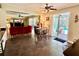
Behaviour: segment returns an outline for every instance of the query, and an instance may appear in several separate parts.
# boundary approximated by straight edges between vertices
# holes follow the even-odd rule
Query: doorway
[[[57,14],[53,15],[53,23],[52,32],[52,36],[56,37],[62,40],[67,41],[68,37],[69,24],[69,20],[70,14],[69,12],[64,12],[66,13]]]
[[[39,21],[39,20],[38,16],[34,17],[29,17],[29,25],[32,26],[32,32],[31,32],[33,39],[35,34],[34,30],[34,26],[37,26],[37,24]]]

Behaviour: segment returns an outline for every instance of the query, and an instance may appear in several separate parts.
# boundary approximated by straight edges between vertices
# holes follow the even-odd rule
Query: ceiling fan
[[[49,4],[47,3],[46,2],[45,9],[48,13],[50,9],[51,10],[56,10],[58,9],[54,8],[54,6],[47,5]]]

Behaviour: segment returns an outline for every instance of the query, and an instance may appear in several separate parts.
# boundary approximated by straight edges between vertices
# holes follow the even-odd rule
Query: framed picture
[[[75,17],[75,22],[78,22],[79,19],[77,14]]]
[[[49,17],[46,17],[46,21],[49,21]]]

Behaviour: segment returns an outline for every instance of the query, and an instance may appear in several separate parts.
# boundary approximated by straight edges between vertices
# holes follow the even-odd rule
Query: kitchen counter
[[[6,31],[0,31],[0,43],[1,41],[1,40],[5,32]]]
[[[0,55],[4,53],[3,46],[3,39],[2,39],[4,35],[5,31],[0,31]]]
[[[5,32],[6,28],[0,28],[0,42]]]
[[[71,45],[73,46],[71,46],[63,52],[65,56],[79,56],[79,40],[76,41],[76,42]]]
[[[7,38],[7,33],[5,28],[0,28],[0,56],[1,54],[4,55],[5,45]]]

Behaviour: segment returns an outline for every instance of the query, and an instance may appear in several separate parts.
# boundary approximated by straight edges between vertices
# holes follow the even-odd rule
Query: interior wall
[[[51,18],[50,13],[46,13],[44,14],[40,14],[41,18],[40,16],[40,23],[42,23],[42,27],[46,27],[49,28],[50,26],[50,19],[51,21],[50,16]],[[46,17],[49,17],[49,20],[46,20]]]
[[[24,26],[28,26],[29,24],[29,19],[30,18],[26,17],[24,19]]]
[[[70,12],[69,27],[68,37],[68,41],[72,42],[76,39],[79,39],[79,21],[75,23],[75,15],[78,14],[79,16],[79,5],[75,6],[72,7],[68,8],[67,8],[60,10],[59,10],[50,14],[52,15],[51,18],[51,29],[52,27],[53,20],[52,16],[55,14],[66,12]]]
[[[6,20],[5,22],[6,16],[6,11],[5,13],[4,9],[0,8],[0,28],[6,28]]]

